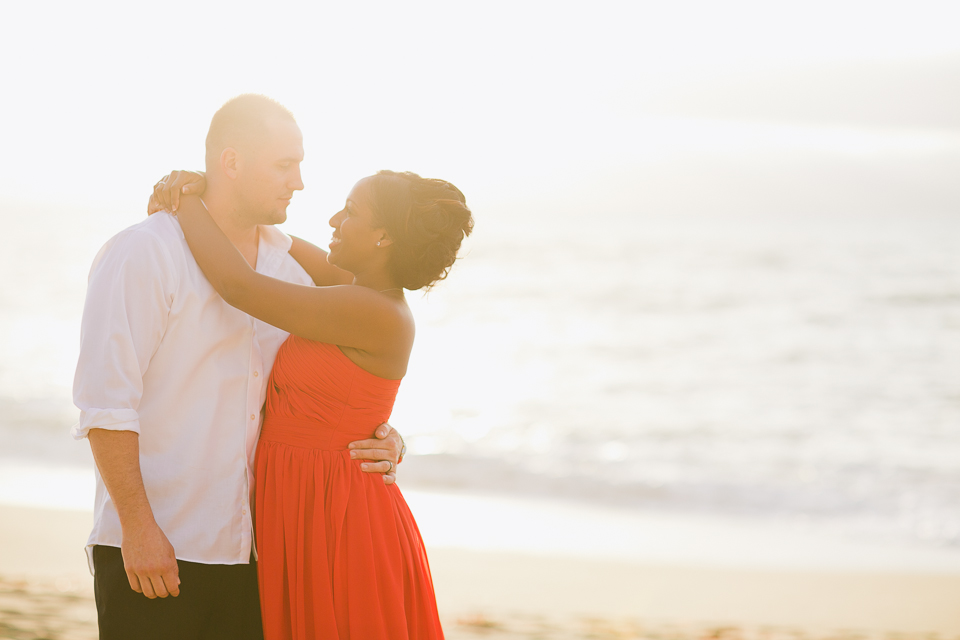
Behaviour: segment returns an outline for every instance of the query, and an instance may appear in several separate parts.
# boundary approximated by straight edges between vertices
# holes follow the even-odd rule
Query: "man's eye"
[[[285,163],[282,163],[278,165],[281,170],[285,170],[289,168],[289,164]]]

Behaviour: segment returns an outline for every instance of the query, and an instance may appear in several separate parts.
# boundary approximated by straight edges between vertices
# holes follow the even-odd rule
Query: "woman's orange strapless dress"
[[[443,639],[427,557],[417,525],[396,484],[385,486],[381,475],[363,473],[346,449],[349,442],[373,437],[375,428],[389,419],[400,381],[380,378],[356,366],[337,346],[290,336],[278,353],[268,389],[265,419],[256,455],[255,527],[258,553],[259,581],[265,640],[310,639]]]

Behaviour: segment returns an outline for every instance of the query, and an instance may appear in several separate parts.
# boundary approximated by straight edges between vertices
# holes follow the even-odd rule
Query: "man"
[[[95,524],[86,547],[94,576],[101,638],[261,638],[251,499],[253,459],[268,378],[275,355],[287,334],[228,306],[215,292],[194,261],[175,217],[161,212],[113,237],[100,251],[91,269],[82,324],[80,354],[73,394],[82,415],[72,435],[89,440],[97,466]],[[206,143],[206,205],[215,220],[256,271],[295,283],[310,284],[312,280],[287,252],[292,240],[270,225],[283,222],[293,193],[301,189],[302,135],[291,113],[268,97],[246,94],[227,102],[213,117]],[[365,471],[384,473],[391,483],[402,440],[388,425],[380,425],[376,438],[356,443],[355,458],[377,461],[364,464]],[[347,275],[330,265],[319,285],[349,282]]]

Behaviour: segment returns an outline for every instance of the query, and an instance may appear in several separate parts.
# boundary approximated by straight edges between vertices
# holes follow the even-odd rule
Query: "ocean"
[[[448,280],[431,292],[407,294],[418,321],[417,346],[391,422],[406,436],[411,454],[399,470],[400,485],[446,514],[453,498],[502,501],[520,521],[540,507],[589,515],[598,509],[618,514],[626,531],[653,531],[655,522],[682,522],[692,532],[706,522],[741,523],[741,529],[812,527],[860,544],[938,553],[960,571],[960,263],[957,259],[960,215],[738,215],[734,213],[657,215],[626,210],[565,213],[516,211],[477,216],[477,230]],[[0,303],[0,502],[83,509],[93,462],[86,444],[73,442],[67,433],[76,416],[70,398],[87,268],[97,249],[112,233],[137,221],[136,214],[4,203],[13,231],[0,241],[4,280]],[[616,549],[664,548],[638,534],[619,538]],[[561,546],[561,551],[603,545],[595,530]],[[322,246],[328,237],[317,222],[293,229]],[[470,534],[446,531],[446,544],[479,544],[475,527]]]

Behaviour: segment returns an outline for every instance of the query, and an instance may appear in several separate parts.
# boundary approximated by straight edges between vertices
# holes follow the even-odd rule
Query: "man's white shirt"
[[[249,562],[253,544],[250,498],[253,481],[253,462],[268,379],[277,351],[288,334],[227,305],[208,282],[192,256],[176,217],[161,212],[113,237],[100,251],[91,267],[81,329],[81,347],[74,385],[74,401],[82,414],[71,432],[76,439],[84,439],[92,428],[138,432],[141,471],[147,496],[156,520],[175,549],[177,559],[208,564],[240,564]],[[311,279],[288,253],[292,239],[271,226],[260,226],[257,272],[299,284],[312,285]],[[114,505],[97,470],[94,524],[86,549],[90,560],[93,545],[121,546],[121,525]]]

